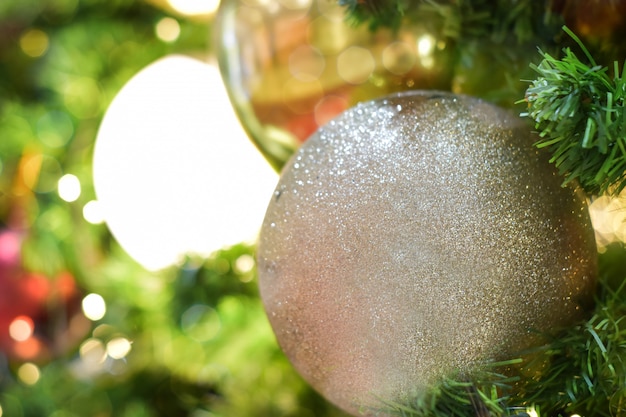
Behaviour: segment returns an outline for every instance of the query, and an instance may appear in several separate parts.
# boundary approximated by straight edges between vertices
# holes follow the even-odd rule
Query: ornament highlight
[[[572,188],[563,188],[553,168],[533,146],[534,139],[524,121],[497,106],[470,97],[439,92],[409,92],[357,105],[317,131],[287,163],[266,213],[257,250],[261,297],[279,343],[300,374],[327,399],[354,415],[385,415],[383,401],[402,403],[418,397],[447,377],[459,374],[469,379],[486,361],[516,359],[524,350],[544,342],[543,336],[579,320],[592,303],[596,274],[596,248],[584,197]]]

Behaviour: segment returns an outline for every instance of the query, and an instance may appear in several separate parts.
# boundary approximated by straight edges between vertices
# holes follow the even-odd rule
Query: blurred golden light
[[[106,304],[104,300],[99,294],[91,293],[84,297],[82,301],[82,307],[84,315],[89,319],[93,321],[99,320],[103,318],[106,312]]]
[[[232,108],[217,67],[186,56],[169,56],[146,67],[128,82],[117,95],[106,113],[96,139],[93,162],[95,191],[107,225],[123,249],[148,270],[158,270],[179,262],[188,254],[207,256],[216,250],[235,244],[256,239],[267,204],[268,196],[272,195],[278,176],[247,137]]]
[[[180,34],[181,29],[179,24],[177,20],[173,18],[169,17],[165,17],[158,21],[155,27],[155,32],[158,38],[165,42],[171,43],[177,40]]]
[[[131,342],[127,339],[123,337],[118,337],[109,341],[106,346],[106,351],[109,356],[114,359],[124,359],[131,350]]]
[[[426,34],[421,37],[418,41],[417,46],[417,51],[420,58],[421,65],[426,68],[431,68],[434,66],[435,62],[433,55],[436,45],[436,39],[432,35]]]
[[[252,271],[255,265],[255,260],[251,255],[247,254],[243,254],[236,259],[235,263],[235,267],[238,272],[243,273],[248,273]]]
[[[25,155],[22,159],[21,164],[21,175],[26,186],[33,191],[43,193],[49,192],[55,189],[57,185],[58,179],[62,174],[62,169],[58,161],[53,156],[38,153],[34,153],[29,155]]]
[[[100,205],[97,200],[92,200],[87,202],[83,208],[83,216],[88,223],[95,224],[99,224],[104,222],[104,216]]]
[[[215,13],[219,5],[220,0],[168,0],[169,5],[178,12],[189,16],[200,15],[206,15]]]
[[[35,364],[31,363],[24,363],[18,368],[17,375],[20,380],[24,383],[28,385],[32,385],[36,384],[39,380],[41,375],[39,368]]]
[[[589,212],[596,236],[596,240],[599,252],[604,252],[607,245],[616,242],[622,242],[626,241],[626,192],[622,192],[618,197],[601,196],[594,199],[589,206]]]
[[[92,367],[101,365],[106,359],[107,353],[104,345],[101,340],[95,338],[91,338],[84,341],[81,345],[79,349],[79,354],[84,363]]]
[[[79,179],[74,175],[70,174],[66,174],[59,179],[58,184],[58,191],[60,198],[67,202],[71,202],[76,201],[79,197],[81,193],[81,185]]]
[[[393,74],[402,75],[410,71],[413,67],[417,58],[411,47],[407,42],[397,41],[391,43],[384,48],[382,55],[382,62],[384,67]]]
[[[19,42],[20,47],[25,54],[31,57],[35,58],[43,55],[47,50],[49,46],[49,39],[47,34],[41,30],[37,29],[30,29],[20,37]]]
[[[34,330],[34,325],[33,321],[30,317],[26,316],[17,316],[10,324],[9,329],[9,333],[10,337],[16,341],[25,341],[29,339],[33,334]]]
[[[370,77],[374,70],[376,65],[372,52],[365,48],[356,46],[351,46],[343,51],[337,58],[337,71],[341,78],[351,84],[362,84]],[[358,66],[354,64],[358,62]]]

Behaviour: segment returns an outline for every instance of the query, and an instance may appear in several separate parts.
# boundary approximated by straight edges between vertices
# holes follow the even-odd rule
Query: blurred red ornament
[[[83,315],[81,307],[82,295],[76,284],[73,276],[68,272],[63,272],[54,277],[48,277],[44,275],[24,270],[21,263],[20,248],[23,236],[19,231],[3,230],[0,234],[0,349],[11,359],[19,361],[30,361],[43,362],[59,356],[76,346],[89,330],[91,322]]]

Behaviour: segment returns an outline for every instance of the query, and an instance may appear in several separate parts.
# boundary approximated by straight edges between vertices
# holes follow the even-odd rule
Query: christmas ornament
[[[94,186],[107,225],[122,247],[136,260],[148,269],[157,270],[179,262],[187,254],[205,256],[223,247],[256,238],[262,219],[265,195],[275,187],[277,176],[250,143],[231,108],[217,68],[192,58],[181,56],[169,56],[150,65],[130,80],[118,94],[107,111],[99,130],[94,151]]]
[[[27,271],[22,268],[21,251],[22,233],[7,229],[0,231],[0,350],[13,360],[22,361],[47,361],[59,356],[74,348],[90,329],[90,323],[83,315],[80,307],[82,295],[72,275],[68,272],[63,272],[54,277],[48,277],[36,272]]]
[[[454,54],[450,40],[444,35],[435,10],[424,11],[419,22],[412,22],[395,31],[387,28],[370,31],[366,25],[359,26],[347,24],[344,8],[337,3],[324,0],[271,0],[267,1],[229,0],[221,3],[216,22],[216,35],[220,64],[233,104],[246,130],[274,167],[280,168],[299,144],[333,117],[360,101],[375,98],[388,93],[414,88],[450,89]]]
[[[452,374],[470,380],[485,362],[512,359],[546,340],[542,337],[581,318],[593,299],[597,251],[583,196],[575,190],[561,187],[561,179],[533,146],[534,139],[523,121],[498,107],[470,97],[439,92],[409,92],[361,104],[339,116],[312,136],[287,164],[267,210],[257,250],[261,296],[280,345],[302,376],[329,400],[352,414],[374,415],[384,402],[410,402]]]

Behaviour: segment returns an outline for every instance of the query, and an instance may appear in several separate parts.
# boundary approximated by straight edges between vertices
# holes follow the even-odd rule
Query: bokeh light
[[[120,244],[129,254],[147,269],[157,270],[179,262],[187,254],[205,256],[220,248],[256,238],[268,199],[277,181],[277,175],[248,140],[229,103],[223,83],[216,67],[186,56],[170,56],[153,63],[135,76],[121,91],[110,106],[100,127],[94,153],[94,184],[105,221]]]
[[[38,57],[42,55],[47,51],[49,44],[49,39],[47,34],[43,31],[39,29],[34,28],[29,30],[20,37],[19,42],[21,48],[24,53],[29,56],[34,58]]]
[[[114,359],[122,359],[126,357],[131,350],[132,346],[130,341],[123,337],[117,337],[110,340],[106,345],[106,351],[109,356]]]
[[[82,307],[84,315],[90,320],[95,321],[102,319],[106,313],[106,304],[104,298],[98,294],[92,293],[85,296],[82,301]]]
[[[84,205],[83,210],[83,216],[86,221],[92,224],[99,224],[104,222],[104,215],[100,206],[97,200],[91,200]]]
[[[32,385],[36,384],[39,380],[41,376],[40,370],[38,366],[32,363],[27,362],[23,364],[18,368],[17,373],[18,378],[26,385]]]
[[[71,174],[66,174],[60,178],[58,182],[58,191],[59,195],[64,201],[71,202],[76,201],[79,197],[81,193],[81,185],[79,179],[75,175]]]
[[[220,0],[168,0],[168,2],[172,8],[178,12],[183,14],[192,16],[197,15],[207,15],[215,13],[219,5]]]
[[[16,341],[21,342],[28,340],[33,334],[34,330],[34,324],[31,318],[27,316],[18,316],[13,320],[9,326],[9,333],[12,339]]]
[[[177,20],[173,18],[169,17],[165,17],[158,21],[155,27],[155,32],[158,38],[165,42],[171,43],[177,40],[180,35],[180,26]]]
[[[594,198],[589,206],[589,211],[593,226],[595,230],[597,244],[599,252],[604,252],[607,246],[613,243],[620,242],[626,242],[626,192],[622,192],[619,196],[613,197],[606,195]]]

